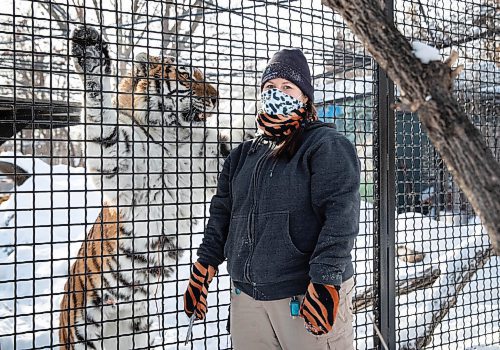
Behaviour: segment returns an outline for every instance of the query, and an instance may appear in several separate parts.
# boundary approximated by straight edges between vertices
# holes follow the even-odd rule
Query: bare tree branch
[[[453,255],[448,257],[447,262],[441,265],[445,265],[443,272],[426,297],[427,302],[422,310],[430,310],[420,317],[417,316],[417,325],[412,322],[417,328],[417,339],[404,340],[401,349],[409,350],[412,349],[422,349],[431,343],[435,329],[439,326],[444,318],[448,313],[450,309],[456,305],[458,298],[463,289],[471,280],[478,270],[482,268],[490,258],[492,253],[492,247],[477,249],[481,244],[481,239],[477,237],[472,237],[464,247],[455,251]]]
[[[135,0],[133,4],[132,13],[132,23],[134,23],[138,22],[141,16],[143,16],[142,12],[140,11],[142,6],[147,6],[147,1]],[[134,36],[132,28],[130,31],[131,34],[129,43],[134,46],[138,44],[138,43],[142,38],[144,34],[148,28],[147,24],[146,24],[143,29],[138,36]],[[157,5],[154,12],[155,12],[161,4],[157,4]],[[134,38],[138,38],[137,39],[134,43]]]
[[[396,295],[399,296],[411,293],[417,290],[426,288],[430,286],[438,279],[441,272],[438,266],[431,266],[417,275],[404,280],[397,281],[396,288]],[[353,309],[355,313],[360,311],[374,304],[376,294],[379,292],[372,287],[365,290],[362,294],[355,295],[353,298]]]
[[[59,27],[63,32],[63,36],[66,36],[69,31],[68,24],[68,14],[66,10],[64,10],[60,4],[56,4],[49,0],[45,0],[38,4],[47,11],[50,17],[54,19]]]
[[[96,17],[96,18],[98,22],[101,26],[103,25],[102,18],[102,10],[99,5],[97,1],[98,0],[93,0],[94,6],[94,10]]]
[[[464,35],[458,38],[446,40],[436,44],[436,48],[441,48],[454,46],[468,43],[476,40],[483,39],[488,39],[500,34],[500,28],[494,28],[478,32],[472,35]]]
[[[85,23],[84,9],[83,7],[78,0],[74,0],[72,1],[73,5],[72,7],[75,9],[77,16],[77,20],[81,22],[81,23]]]
[[[495,253],[500,254],[500,165],[486,145],[479,131],[469,120],[451,92],[453,81],[459,71],[450,68],[457,58],[452,56],[445,63],[434,61],[424,65],[413,53],[411,46],[405,38],[386,17],[378,1],[372,0],[323,0],[323,4],[339,12],[345,20],[350,28],[359,38],[381,67],[401,89],[403,102],[413,111],[418,113],[421,122],[433,145],[440,154],[455,179],[468,198],[489,234]]]
[[[196,0],[193,4],[188,6],[182,13],[180,16],[176,16],[176,19],[169,28],[169,20],[171,11],[175,5],[167,6],[164,18],[162,21],[162,46],[163,50],[172,50],[170,51],[186,50],[191,48],[191,36],[198,27],[201,22],[202,12],[196,14],[190,22],[190,26],[181,34],[179,34],[183,23],[179,18],[184,18],[191,14],[192,14],[192,9],[202,6],[201,0]],[[171,41],[174,43],[173,47],[169,49],[169,44]],[[171,39],[175,37],[175,41]]]
[[[145,33],[148,29],[147,24],[140,32],[138,36],[134,36],[132,30],[129,32],[131,33],[129,45],[126,49],[125,51],[126,55],[126,57],[129,57],[133,49],[133,47],[137,45],[144,35]],[[138,13],[136,18],[135,16],[132,23],[135,23],[139,19],[142,14],[137,12],[139,12],[139,0],[135,0],[137,1],[134,4],[134,13]],[[158,8],[159,4],[158,3],[154,11],[155,13]],[[143,2],[143,7],[145,3],[147,2]],[[135,42],[134,43],[134,38],[136,38]]]

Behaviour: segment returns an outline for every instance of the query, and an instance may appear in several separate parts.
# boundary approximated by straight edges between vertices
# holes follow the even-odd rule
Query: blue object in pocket
[[[290,314],[292,318],[298,317],[299,316],[300,304],[299,300],[295,296],[291,298],[290,303]]]

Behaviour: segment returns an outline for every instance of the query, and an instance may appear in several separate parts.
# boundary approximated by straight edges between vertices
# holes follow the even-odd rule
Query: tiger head
[[[214,86],[205,81],[203,73],[198,69],[177,63],[173,56],[164,56],[163,60],[159,57],[140,53],[134,59],[134,66],[128,77],[122,79],[119,85],[118,108],[127,110],[136,117],[138,122],[151,126],[190,126],[204,123],[217,107],[218,99],[218,91]]]

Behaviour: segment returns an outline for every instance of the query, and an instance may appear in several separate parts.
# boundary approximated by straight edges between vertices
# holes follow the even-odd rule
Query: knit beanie
[[[261,81],[261,90],[267,81],[276,78],[282,78],[290,81],[299,87],[305,96],[309,97],[309,101],[314,102],[314,89],[312,85],[312,80],[310,70],[306,58],[300,49],[292,48],[284,48],[273,55],[263,73]]]

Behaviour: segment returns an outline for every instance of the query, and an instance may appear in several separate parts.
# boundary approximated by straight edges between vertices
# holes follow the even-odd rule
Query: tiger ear
[[[133,69],[135,78],[136,77],[145,77],[148,75],[149,69],[149,65],[150,61],[149,57],[147,53],[142,52],[137,54],[134,58],[134,67]]]
[[[164,57],[163,55],[164,61],[164,63],[169,64],[175,64],[176,62],[176,60],[174,56],[166,55]]]

